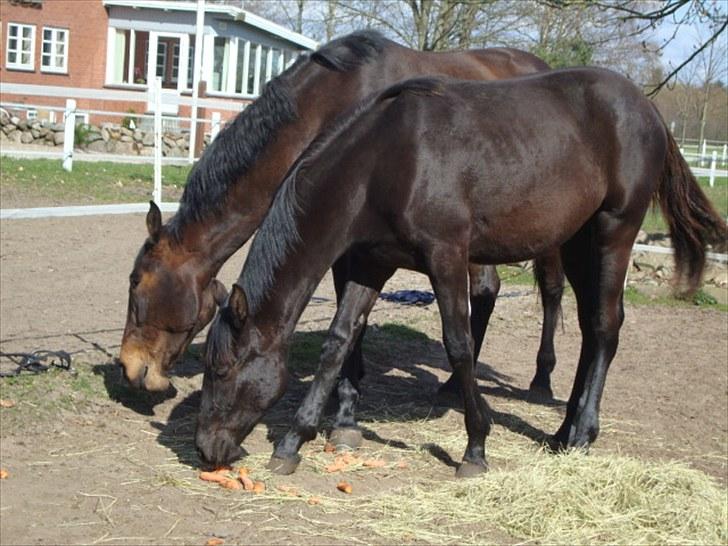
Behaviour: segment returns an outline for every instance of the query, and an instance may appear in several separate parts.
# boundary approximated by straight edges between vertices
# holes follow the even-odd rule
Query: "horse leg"
[[[441,317],[444,343],[448,358],[463,394],[465,414],[465,422],[468,440],[463,460],[457,472],[457,477],[468,477],[484,472],[487,468],[485,457],[485,439],[490,430],[490,419],[488,407],[477,388],[474,371],[473,345],[468,314],[468,290],[467,251],[463,248],[455,248],[449,246],[434,249],[429,258],[430,279],[436,295]]]
[[[486,331],[500,288],[500,280],[495,266],[484,266],[470,263],[468,268],[470,289],[470,325],[474,346],[473,354],[475,367],[477,367],[477,361],[484,339]],[[462,400],[462,394],[459,387],[459,383],[453,373],[448,379],[438,390],[438,401],[444,405],[454,405],[453,402]]]
[[[618,347],[619,333],[624,318],[623,303],[623,284],[639,222],[626,222],[607,212],[600,212],[590,223],[577,244],[568,244],[563,253],[563,262],[566,273],[576,294],[582,335],[582,348],[574,385],[567,407],[566,416],[554,439],[558,447],[586,447],[597,438],[599,430],[599,408],[608,369]]]
[[[313,382],[295,416],[293,426],[277,446],[268,466],[273,471],[280,474],[289,474],[294,471],[300,460],[298,452],[304,442],[315,438],[317,429],[325,404],[333,389],[338,375],[345,359],[352,349],[366,322],[366,318],[374,305],[382,286],[392,274],[393,270],[386,270],[377,275],[373,272],[368,277],[368,285],[363,285],[351,279],[347,284],[342,298],[323,345],[319,366],[315,375]]]
[[[542,302],[543,312],[543,322],[540,346],[537,355],[537,366],[535,375],[530,385],[530,392],[553,399],[550,378],[551,374],[556,364],[556,359],[554,347],[554,336],[560,314],[564,282],[564,273],[561,263],[560,252],[557,250],[534,259],[534,273],[538,284]]]
[[[351,353],[346,357],[339,376],[335,392],[338,399],[338,409],[330,440],[338,448],[356,449],[361,445],[362,435],[357,425],[355,412],[360,396],[360,382],[365,374],[362,351],[362,345],[366,327],[366,321],[355,341]],[[352,257],[347,252],[336,261],[332,267],[333,278],[337,301],[337,308],[341,303],[347,281],[350,275]]]

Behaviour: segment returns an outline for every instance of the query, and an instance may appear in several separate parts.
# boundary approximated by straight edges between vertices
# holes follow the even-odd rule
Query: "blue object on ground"
[[[436,299],[433,293],[429,291],[409,290],[400,290],[393,292],[385,292],[380,294],[380,299],[408,305],[418,305],[423,306],[431,304]]]

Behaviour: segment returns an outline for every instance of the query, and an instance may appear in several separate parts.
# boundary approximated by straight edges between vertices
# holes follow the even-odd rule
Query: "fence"
[[[214,110],[209,118],[194,118],[164,114],[163,91],[161,87],[161,78],[157,78],[148,95],[125,98],[154,105],[153,114],[142,114],[89,109],[79,110],[75,99],[66,99],[66,108],[2,102],[0,107],[13,112],[24,111],[27,122],[32,122],[40,110],[48,113],[49,122],[55,122],[56,114],[62,118],[62,125],[53,123],[51,127],[58,133],[62,132],[63,151],[28,149],[13,150],[14,156],[30,158],[59,158],[65,170],[72,170],[74,157],[96,161],[103,160],[136,163],[154,163],[153,200],[158,203],[162,203],[162,163],[169,164],[191,163],[201,151],[205,139],[212,141],[217,135],[222,125],[222,114]],[[105,119],[120,118],[120,124],[111,128],[109,123],[102,123],[100,131],[91,131],[96,137],[91,144],[99,143],[91,153],[75,147],[79,135],[88,139],[90,116],[101,116]],[[110,143],[122,153],[104,153],[103,148],[108,146],[109,131],[115,136],[115,142]],[[190,140],[190,135],[194,132],[200,135],[195,143]],[[196,131],[191,130],[194,122]],[[78,124],[79,119],[85,123]]]

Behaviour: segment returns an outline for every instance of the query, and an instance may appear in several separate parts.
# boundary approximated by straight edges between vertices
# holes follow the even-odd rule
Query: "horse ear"
[[[222,307],[225,303],[228,297],[228,292],[223,283],[214,278],[211,283],[211,287],[214,300],[218,307]]]
[[[162,219],[160,210],[154,201],[150,201],[150,208],[146,217],[146,222],[149,236],[153,242],[158,241],[161,232],[162,224]]]
[[[239,285],[234,284],[228,301],[228,306],[234,321],[233,326],[238,329],[241,329],[247,317],[248,311],[247,299],[243,290]]]

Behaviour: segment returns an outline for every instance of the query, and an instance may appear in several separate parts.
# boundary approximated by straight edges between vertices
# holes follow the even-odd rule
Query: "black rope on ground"
[[[68,371],[73,374],[77,373],[71,364],[71,358],[70,354],[64,351],[38,350],[30,353],[10,353],[0,352],[0,361],[4,360],[8,360],[16,365],[16,369],[8,371],[0,370],[0,377],[11,377],[26,373],[36,374],[45,372],[54,367]]]

